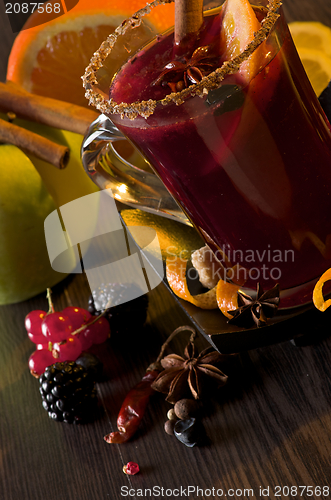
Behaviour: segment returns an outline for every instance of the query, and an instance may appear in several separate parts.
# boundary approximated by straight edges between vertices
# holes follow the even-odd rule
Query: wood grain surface
[[[105,364],[104,380],[97,385],[101,408],[99,418],[91,424],[78,426],[57,423],[50,420],[41,405],[37,381],[28,372],[27,361],[34,348],[24,330],[24,316],[33,309],[47,309],[45,296],[41,295],[17,305],[0,306],[0,500],[119,500],[123,498],[188,498],[192,499],[227,498],[330,498],[329,492],[322,486],[331,486],[331,339],[327,337],[331,331],[322,331],[309,345],[297,346],[288,342],[243,353],[228,366],[229,384],[206,405],[203,421],[209,441],[202,447],[187,448],[173,437],[166,434],[163,427],[170,406],[159,393],[153,397],[140,429],[133,440],[123,445],[107,445],[102,437],[115,429],[118,410],[127,391],[140,380],[150,362],[154,361],[165,338],[179,325],[187,324],[187,318],[162,283],[149,294],[148,320],[144,330],[134,330],[127,337],[113,336],[105,345],[93,348]],[[53,299],[58,310],[70,305],[86,307],[90,289],[83,274],[68,278],[53,289]],[[288,20],[319,20],[331,26],[331,3],[324,0],[283,0]],[[1,56],[0,79],[4,80],[7,56],[14,38],[0,1],[0,46]],[[132,478],[123,474],[122,466],[129,461],[137,461],[142,471]],[[170,351],[181,353],[187,340],[184,336],[172,343]],[[208,344],[200,336],[196,345],[201,348]],[[276,486],[282,488],[277,496]],[[300,487],[311,487],[303,491]]]

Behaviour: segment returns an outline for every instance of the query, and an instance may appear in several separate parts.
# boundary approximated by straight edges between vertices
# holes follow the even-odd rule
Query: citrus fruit
[[[326,87],[331,79],[331,58],[327,57],[323,52],[316,50],[297,47],[298,52],[306,72],[314,90],[318,97]]]
[[[261,25],[257,18],[251,5],[248,0],[227,0],[224,4],[222,11],[222,21],[221,42],[224,49],[224,60],[230,60],[237,56],[245,50],[247,46],[254,38]],[[243,62],[238,72],[238,76],[242,84],[247,84],[256,74],[260,66],[261,57],[264,47],[260,46],[252,55],[249,59]]]
[[[193,296],[188,289],[186,277],[186,272],[187,260],[173,255],[172,257],[167,259],[166,264],[166,274],[169,285],[171,289],[175,294],[177,296],[203,309],[217,309],[216,292],[216,287],[208,291],[208,292]]]
[[[240,286],[220,279],[215,287],[209,290],[208,292],[192,296],[188,289],[186,277],[186,268],[188,260],[173,256],[167,259],[166,264],[166,275],[170,287],[176,296],[191,303],[200,308],[207,310],[219,308],[222,313],[228,318],[233,318],[228,312],[238,308],[237,292],[240,290]]]
[[[313,302],[316,308],[321,311],[324,312],[327,308],[331,306],[331,299],[329,299],[325,301],[323,294],[323,287],[326,282],[330,280],[331,280],[331,268],[330,268],[323,274],[316,284],[313,293]]]
[[[289,26],[292,37],[296,46],[300,48],[304,48],[318,50],[322,52],[327,56],[331,58],[331,28],[328,27],[319,22],[291,22]]]
[[[81,78],[93,54],[107,37],[121,22],[146,4],[146,0],[111,0],[107,1],[103,0],[80,0],[75,7],[64,15],[47,22],[47,15],[36,11],[32,14],[17,37],[12,48],[8,61],[7,80],[12,80],[31,92],[84,106],[88,106]],[[151,19],[157,32],[162,30],[173,24],[173,4],[165,6],[161,18],[156,9]]]
[[[227,312],[237,309],[238,307],[237,293],[240,288],[240,286],[221,280],[219,280],[216,289],[217,303],[218,307],[224,315],[228,318],[232,318],[232,316]]]
[[[331,29],[319,22],[295,22],[288,24],[295,44],[309,79],[316,94],[319,96],[328,84],[331,78]]]
[[[237,285],[243,286],[246,283],[247,279],[247,269],[239,264],[235,264],[235,265],[227,269],[227,272],[226,279]]]

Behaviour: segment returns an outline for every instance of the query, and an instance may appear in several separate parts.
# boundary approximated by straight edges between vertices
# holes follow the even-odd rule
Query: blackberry
[[[48,412],[49,417],[56,421],[70,423],[83,423],[91,420],[97,408],[97,395],[95,387],[95,375],[93,371],[86,370],[84,367],[74,362],[60,362],[47,367],[45,371],[39,378],[40,388],[40,392],[44,409]]]
[[[140,288],[133,284],[128,284],[113,283],[109,284],[103,284],[98,288],[93,290],[88,302],[88,311],[94,315],[99,315],[104,311],[108,303],[111,305],[107,308],[107,318],[110,324],[112,333],[121,331],[122,332],[128,331],[142,327],[146,320],[148,304],[148,298],[146,294],[144,295]],[[131,297],[137,297],[132,300]]]
[[[87,352],[83,352],[79,358],[77,358],[75,362],[80,365],[88,371],[92,371],[94,375],[96,383],[102,380],[103,372],[103,364],[98,357],[91,353]]]

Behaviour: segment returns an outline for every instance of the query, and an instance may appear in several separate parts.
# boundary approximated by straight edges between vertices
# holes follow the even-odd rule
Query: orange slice
[[[297,48],[303,48],[317,50],[323,52],[327,57],[331,58],[331,28],[319,22],[310,21],[302,22],[295,22],[289,23],[289,28],[295,44]]]
[[[297,47],[298,52],[309,79],[315,92],[318,97],[327,86],[331,78],[331,57],[326,56],[322,51],[305,48]]]
[[[223,6],[222,13],[221,45],[225,47],[224,54],[225,60],[230,60],[237,56],[246,49],[247,45],[254,39],[255,34],[259,29],[261,25],[257,18],[251,5],[248,0],[226,0]],[[252,78],[257,74],[261,64],[261,57],[265,51],[261,45],[249,58],[247,61],[243,62],[238,73],[239,83],[244,85],[249,83]]]
[[[313,293],[313,302],[316,308],[321,311],[324,312],[327,308],[331,306],[331,299],[329,299],[325,301],[323,294],[323,287],[326,282],[330,280],[331,280],[331,268],[330,268],[323,274],[316,284]]]
[[[216,291],[216,287],[213,288],[205,293],[193,296],[188,289],[186,277],[186,269],[188,260],[173,255],[172,257],[167,259],[166,264],[166,274],[169,285],[171,289],[175,294],[177,296],[203,309],[217,309]]]
[[[234,310],[238,308],[237,292],[240,290],[240,286],[227,282],[220,280],[217,285],[216,290],[217,303],[219,308],[224,315],[228,318],[233,318],[228,312]]]
[[[29,91],[41,95],[51,97],[84,106],[88,106],[81,78],[93,54],[107,37],[125,18],[129,17],[135,12],[146,5],[146,0],[129,0],[125,2],[121,0],[79,0],[76,6],[71,10],[63,15],[48,22],[47,14],[35,11],[30,17],[22,30],[17,37],[12,48],[8,63],[7,79],[19,84]],[[162,31],[173,24],[173,4],[164,6],[161,18],[156,8],[151,18],[157,32]]]

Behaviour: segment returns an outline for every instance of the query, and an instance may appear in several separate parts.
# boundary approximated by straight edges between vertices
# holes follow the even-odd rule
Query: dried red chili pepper
[[[150,397],[156,391],[150,387],[152,383],[163,369],[160,361],[169,342],[179,333],[186,330],[191,331],[193,336],[195,336],[195,330],[189,326],[180,326],[170,334],[167,340],[162,346],[157,360],[149,366],[143,378],[134,388],[130,390],[123,402],[117,420],[118,431],[116,431],[104,436],[104,440],[108,443],[123,443],[129,440],[135,433],[138,428],[143,417]]]
[[[155,392],[151,387],[152,382],[155,380],[159,373],[159,370],[152,370],[146,372],[145,376],[142,379],[134,388],[130,390],[123,402],[117,420],[117,425],[118,431],[109,434],[103,437],[107,443],[123,443],[129,440],[135,433],[144,415],[150,396]]]

